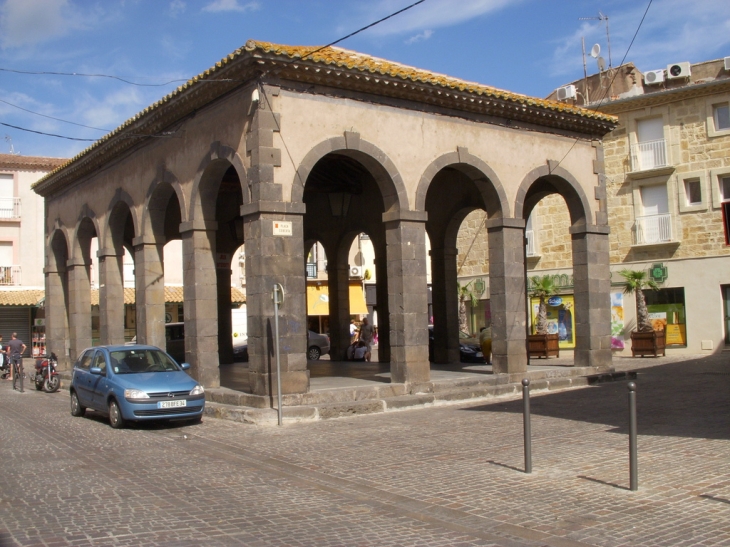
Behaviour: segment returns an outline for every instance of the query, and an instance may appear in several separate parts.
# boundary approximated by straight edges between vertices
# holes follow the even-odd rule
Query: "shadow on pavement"
[[[672,436],[689,438],[730,439],[730,356],[721,354],[704,358],[672,363],[637,370],[637,415],[639,435]],[[549,393],[534,393],[531,398],[531,416],[543,416],[606,425],[618,433],[628,434],[628,422],[629,418],[627,382],[610,382],[583,389]],[[521,399],[502,403],[465,408],[466,411],[522,413],[523,404]],[[533,433],[539,435],[539,428],[533,424]]]

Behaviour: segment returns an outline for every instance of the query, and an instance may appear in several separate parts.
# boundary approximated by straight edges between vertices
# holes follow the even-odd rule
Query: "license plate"
[[[159,402],[159,408],[166,408],[185,407],[187,402],[186,400],[172,400],[168,401],[163,401]]]

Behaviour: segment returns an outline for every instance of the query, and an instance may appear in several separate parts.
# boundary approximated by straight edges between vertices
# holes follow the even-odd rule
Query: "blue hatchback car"
[[[204,388],[185,372],[191,366],[186,363],[179,365],[166,353],[157,347],[140,345],[124,345],[120,346],[100,346],[87,349],[80,356],[74,365],[72,381],[70,386],[71,412],[72,416],[82,416],[88,408],[109,416],[110,423],[113,428],[121,428],[129,421],[168,420],[179,420],[200,421],[204,410],[205,400]]]

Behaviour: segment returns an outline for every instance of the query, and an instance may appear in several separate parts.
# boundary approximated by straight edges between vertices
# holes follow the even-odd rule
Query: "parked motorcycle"
[[[60,378],[57,371],[58,362],[55,353],[51,353],[50,358],[45,358],[37,359],[35,363],[35,371],[31,376],[37,390],[42,390],[48,393],[52,393],[56,391],[60,388]]]

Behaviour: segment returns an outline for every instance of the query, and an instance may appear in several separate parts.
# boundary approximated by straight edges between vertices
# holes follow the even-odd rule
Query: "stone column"
[[[306,393],[309,389],[309,372],[307,368],[306,350],[307,344],[306,274],[304,269],[303,220],[305,205],[279,201],[271,202],[259,202],[241,206],[241,213],[244,218],[244,239],[246,247],[246,284],[249,362],[249,376],[251,389],[254,394],[273,396],[276,392],[276,367],[274,309],[272,294],[275,282],[281,284],[285,292],[285,300],[279,311],[279,340],[282,394]],[[286,235],[288,226],[291,222],[291,235]],[[279,235],[274,234],[275,223]]]
[[[349,265],[340,263],[335,259],[328,262],[327,270],[328,274],[329,308],[329,331],[331,348],[330,353],[331,359],[337,361],[344,359],[347,348],[350,343],[350,313],[349,290]]]
[[[134,253],[136,325],[136,340],[138,344],[148,344],[165,349],[166,343],[164,326],[165,318],[164,273],[162,259],[162,246],[155,241],[141,237],[133,238]]]
[[[527,370],[527,356],[526,333],[527,323],[525,261],[525,221],[521,219],[499,218],[485,221],[488,231],[490,291],[490,300],[492,320],[492,360],[494,373],[521,373]]]
[[[457,268],[456,263],[459,249],[453,248],[431,248],[432,274],[432,301],[434,321],[434,363],[456,363],[460,362],[459,339],[458,295],[456,290],[457,284]]]
[[[186,361],[191,364],[191,375],[206,387],[215,388],[220,386],[218,343],[218,295],[216,265],[214,259],[217,222],[199,220],[180,223],[180,229],[183,245],[184,311],[185,329],[185,349]]]
[[[392,213],[383,213],[383,219],[385,226],[387,250],[388,297],[390,317],[391,379],[392,383],[416,383],[430,381],[430,364],[428,358],[428,307],[425,235],[426,212],[403,211]]]
[[[576,345],[574,355],[574,366],[612,366],[611,339],[610,273],[609,264],[609,227],[605,225],[571,227],[572,242],[575,309],[575,329]]]
[[[69,370],[71,365],[70,358],[70,334],[68,320],[69,311],[67,304],[68,289],[67,280],[67,272],[65,267],[45,267],[45,315],[46,349],[48,354],[55,353],[57,357],[60,370]]]
[[[92,345],[91,328],[91,300],[90,265],[80,258],[68,259],[67,265],[69,285],[69,359],[74,363],[82,351]]]
[[[101,249],[96,253],[99,260],[99,311],[100,333],[100,344],[124,344],[124,310],[123,265],[123,255],[118,254],[114,249]]]

